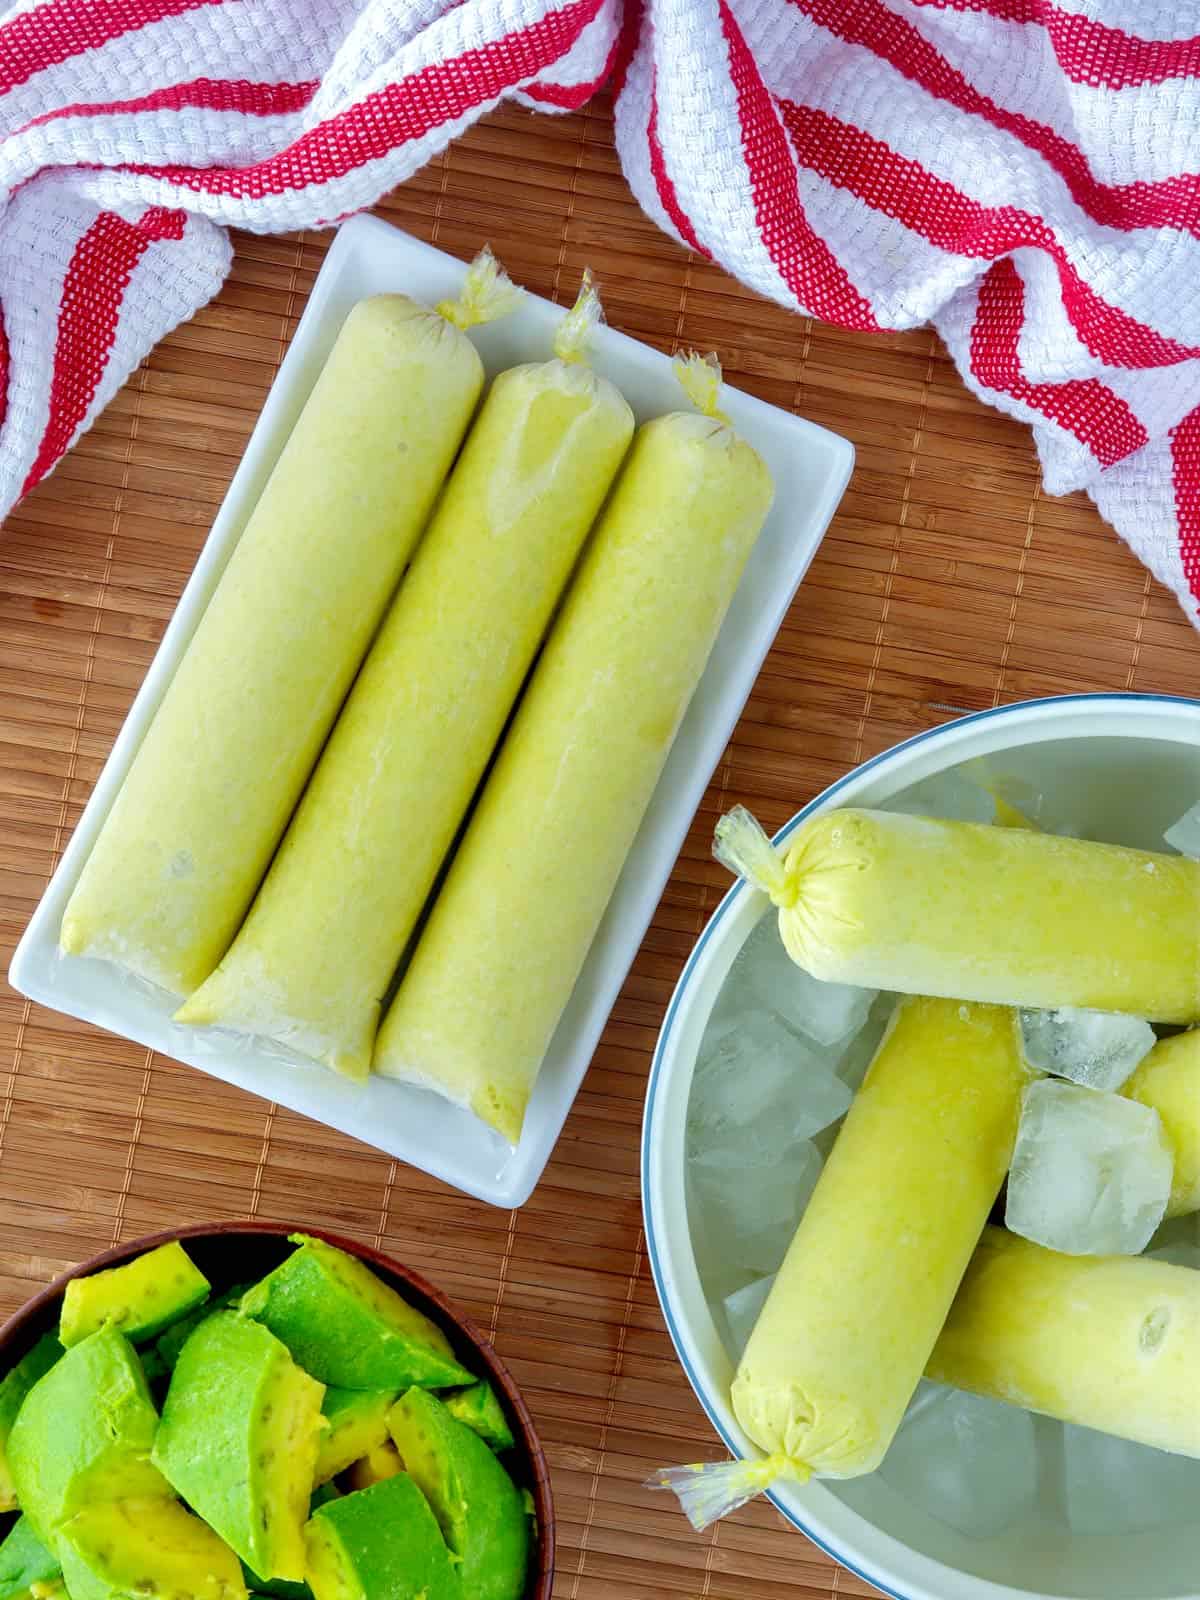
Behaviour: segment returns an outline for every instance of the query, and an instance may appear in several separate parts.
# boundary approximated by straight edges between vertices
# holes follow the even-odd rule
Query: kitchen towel
[[[508,97],[547,112],[575,109],[606,83],[614,90],[620,160],[639,202],[664,229],[775,301],[818,318],[864,332],[934,323],[972,390],[1032,426],[1049,493],[1083,489],[1200,626],[1200,14],[1194,0],[103,0],[20,1],[0,18],[0,373],[0,513],[45,475],[160,337],[214,295],[229,267],[228,225],[264,232],[332,225],[397,185],[481,114]]]

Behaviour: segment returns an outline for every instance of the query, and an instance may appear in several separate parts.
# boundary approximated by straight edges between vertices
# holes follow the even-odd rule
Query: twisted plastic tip
[[[734,1460],[659,1469],[645,1484],[649,1488],[669,1490],[674,1493],[693,1528],[699,1531],[734,1511],[782,1480],[803,1483],[811,1477],[811,1469],[803,1463],[778,1452],[755,1461]]]
[[[773,844],[751,813],[744,807],[738,806],[720,818],[716,826],[713,848],[713,856],[733,874],[765,892],[776,906],[784,908],[795,902],[795,891],[786,869],[783,855]]]
[[[590,269],[585,269],[579,294],[574,304],[559,323],[554,340],[554,354],[567,363],[583,363],[588,361],[597,328],[603,323],[603,310]]]
[[[455,326],[464,330],[496,320],[516,310],[524,292],[512,282],[497,260],[489,247],[485,246],[469,266],[459,298],[452,300],[443,300],[436,308],[439,314]]]
[[[723,380],[720,364],[715,354],[703,356],[694,351],[685,356],[676,356],[673,365],[676,378],[690,403],[704,415],[722,423],[728,423],[729,419],[719,408],[718,403]]]

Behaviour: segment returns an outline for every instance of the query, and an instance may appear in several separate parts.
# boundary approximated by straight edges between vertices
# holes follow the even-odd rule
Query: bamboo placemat
[[[110,1036],[0,993],[0,1313],[12,1310],[51,1274],[110,1243],[179,1222],[246,1215],[313,1221],[380,1244],[439,1283],[490,1330],[525,1392],[550,1453],[560,1522],[557,1596],[570,1600],[873,1594],[759,1504],[697,1537],[669,1502],[639,1487],[654,1465],[718,1454],[715,1441],[675,1362],[657,1307],[640,1232],[637,1145],[646,1073],[657,1026],[686,954],[726,885],[708,852],[716,814],[740,799],[773,828],[856,761],[963,711],[1048,693],[1089,689],[1200,692],[1200,639],[1082,497],[1046,499],[1027,432],[971,399],[931,331],[863,337],[791,317],[670,243],[638,210],[619,175],[606,105],[558,120],[510,110],[494,115],[377,208],[381,215],[465,258],[489,238],[517,281],[569,302],[585,264],[597,271],[612,324],[661,348],[717,349],[730,381],[853,438],[857,472],[714,778],[545,1179],[522,1211],[502,1214],[320,1126]],[[305,302],[329,235],[238,238],[235,271],[217,300],[161,344],[57,471],[10,518],[0,543],[0,887],[4,966],[81,810],[204,538]]]

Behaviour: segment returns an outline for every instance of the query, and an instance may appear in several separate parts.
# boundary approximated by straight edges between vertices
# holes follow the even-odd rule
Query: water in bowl
[[[1062,1573],[1060,1594],[1137,1591],[1138,1572],[1152,1551],[1160,1569],[1164,1534],[1191,1529],[1170,1564],[1180,1593],[1188,1592],[1200,1546],[1200,1464],[922,1381],[882,1468],[861,1479],[827,1483],[828,1489],[886,1533],[959,1569],[1002,1583],[1033,1588],[1048,1565]],[[687,1192],[689,1224],[699,1275],[722,1341],[736,1363],[840,1125],[839,1099],[830,1082],[858,1090],[897,997],[794,977],[771,912],[750,933],[714,1003],[689,1099]],[[887,802],[890,809],[982,822],[995,820],[997,797],[1044,830],[1163,849],[1154,820],[1133,832],[1114,818],[1129,815],[1126,794],[1098,784],[1081,789],[1076,771],[1069,795],[1058,786],[1052,752],[1034,753],[1020,773],[989,773],[977,763],[927,779]],[[1146,1249],[1159,1258],[1200,1268],[1200,1217],[1164,1223]],[[776,1050],[766,1073],[753,1064],[765,1018]],[[705,1178],[704,1168],[722,1165],[739,1176],[722,1190]],[[802,1128],[804,1153],[788,1166],[787,1131]],[[723,1121],[711,1112],[721,1075]],[[721,1050],[727,1074],[713,1074]]]

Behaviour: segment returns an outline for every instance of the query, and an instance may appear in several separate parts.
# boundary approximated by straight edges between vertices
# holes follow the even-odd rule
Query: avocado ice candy
[[[1168,1218],[1200,1210],[1200,1028],[1162,1039],[1145,1058],[1121,1090],[1122,1095],[1158,1112],[1174,1159],[1173,1182],[1166,1210]]]
[[[274,1038],[356,1079],[366,1080],[385,991],[517,695],[592,521],[603,502],[633,433],[634,417],[623,397],[580,358],[600,307],[590,284],[560,326],[555,360],[507,370],[492,385],[402,586],[360,673],[245,924],[218,969],[178,1012],[177,1021],[228,1025]]]
[[[171,1485],[250,1568],[266,1577],[301,1581],[304,1576],[303,1526],[308,1514],[321,1422],[322,1385],[296,1365],[285,1346],[266,1327],[231,1312],[219,1312],[201,1322],[184,1345],[172,1375],[151,1457]]]
[[[1142,1257],[1095,1257],[1062,1255],[993,1226],[986,1228],[927,1366],[929,1378],[1177,1454],[1200,1457],[1200,1271]]]
[[[178,1241],[171,1241],[123,1265],[69,1281],[63,1297],[59,1336],[64,1347],[70,1347],[102,1326],[114,1326],[132,1340],[152,1337],[200,1305],[208,1296],[210,1286]]]
[[[9,1461],[18,1501],[37,1537],[53,1549],[60,1524],[93,1502],[126,1498],[170,1497],[170,1487],[149,1459],[159,1421],[138,1358],[127,1338],[115,1330],[101,1329],[67,1351],[29,1391],[14,1422],[9,1439]]]
[[[739,1363],[732,1387],[732,1406],[743,1431],[767,1454],[765,1459],[666,1470],[658,1482],[675,1490],[693,1523],[700,1528],[781,1479],[851,1478],[878,1467],[903,1418],[1012,1158],[1026,1068],[1020,1056],[1013,1014],[1006,1008],[911,996],[900,1002],[842,1127]]]
[[[456,1361],[445,1333],[356,1258],[319,1239],[300,1234],[290,1236],[299,1248],[242,1298],[241,1313],[266,1325],[306,1370],[328,1385],[349,1389],[400,1390],[416,1384],[438,1387],[470,1383],[472,1376]]]
[[[515,1145],[532,1087],[772,499],[771,477],[762,459],[715,412],[716,393],[703,362],[688,371],[711,385],[701,401],[710,414],[675,413],[644,424],[594,533],[376,1043],[374,1071],[430,1087],[478,1115]]]
[[[783,851],[776,850],[744,808],[737,808],[719,822],[714,853],[725,865],[766,892],[778,909],[782,938],[794,960],[815,978],[878,988],[1050,1010],[1066,1006],[1131,1014],[1164,1023],[1200,1020],[1200,861],[1031,831],[860,809],[824,811],[799,826]]]
[[[124,1500],[91,1504],[64,1525],[58,1541],[70,1600],[115,1600],[136,1596],[140,1600],[246,1600],[246,1586],[237,1557],[209,1527],[176,1500]]]
[[[411,1477],[402,1472],[359,1492],[353,1493],[318,1509],[306,1526],[307,1575],[316,1600],[461,1600],[477,1591],[464,1588],[441,1531],[427,1501]]]
[[[256,504],[87,860],[64,914],[59,944],[69,954],[104,958],[171,992],[186,996],[211,973],[238,929],[458,449],[483,385],[483,363],[461,328],[507,309],[515,292],[489,259],[474,266],[463,301],[432,311],[401,294],[372,297],[354,306]]]

